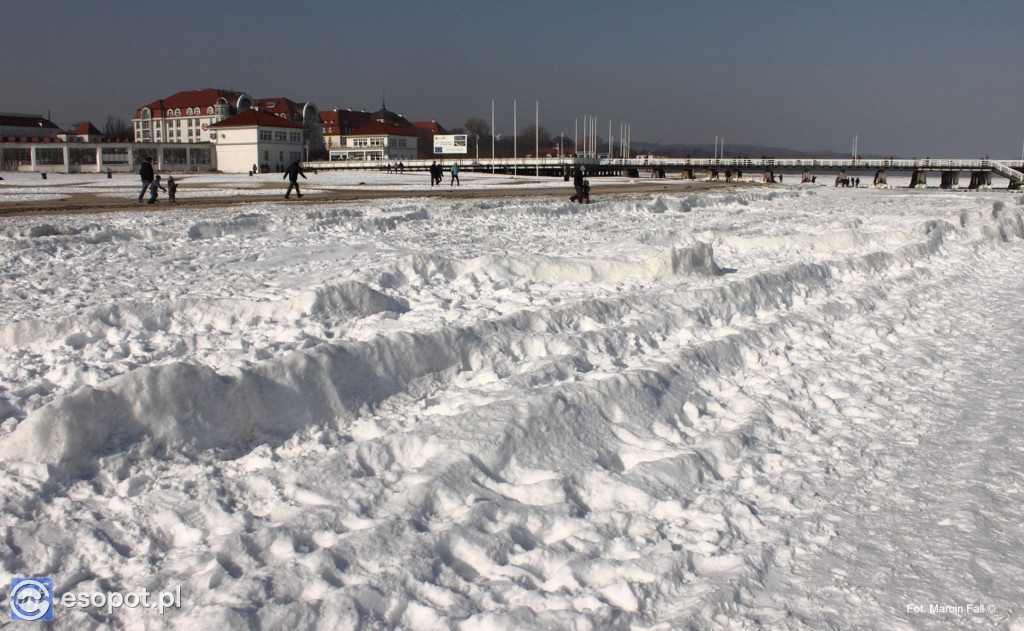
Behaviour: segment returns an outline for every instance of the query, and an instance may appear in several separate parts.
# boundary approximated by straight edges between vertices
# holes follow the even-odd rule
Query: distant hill
[[[840,159],[852,157],[849,152],[843,153],[822,150],[812,151],[797,150],[786,148],[755,145],[730,145],[726,144],[724,157],[730,158],[734,157],[757,158],[764,156],[775,158],[807,158]],[[667,145],[650,142],[632,142],[631,147],[635,153],[674,157],[711,158],[715,156],[714,145],[696,145],[674,144]],[[890,156],[862,154],[862,158],[885,158]]]

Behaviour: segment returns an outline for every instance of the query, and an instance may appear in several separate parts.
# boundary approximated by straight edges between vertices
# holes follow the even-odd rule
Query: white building
[[[211,140],[215,145],[218,169],[223,172],[236,173],[249,172],[255,164],[261,172],[281,172],[295,160],[303,160],[303,125],[259,110],[250,109],[209,126]]]
[[[246,93],[215,89],[205,89],[180,92],[164,99],[160,99],[140,108],[133,119],[135,142],[176,143],[192,143],[211,142],[210,126],[251,108],[254,100]]]
[[[341,137],[342,146],[330,151],[330,160],[409,160],[417,158],[418,144],[418,134],[406,128],[378,121],[374,121]]]
[[[321,118],[320,114],[315,104],[311,102],[299,103],[283,97],[272,98],[254,99],[252,108],[301,124],[305,129],[303,138],[307,150],[318,151],[323,149],[324,145]],[[305,155],[304,160],[310,157]]]
[[[105,141],[104,135],[89,121],[83,121],[76,125],[74,129],[66,132],[62,132],[56,135],[63,142],[84,142],[95,143]]]

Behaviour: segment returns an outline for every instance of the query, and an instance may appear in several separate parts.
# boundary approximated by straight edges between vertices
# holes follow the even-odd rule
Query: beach
[[[55,628],[647,629],[1022,628],[1019,508],[1024,490],[1019,299],[1024,251],[1024,197],[1008,191],[956,191],[594,179],[591,205],[569,203],[569,183],[461,174],[463,186],[431,188],[426,174],[308,174],[302,200],[285,200],[281,176],[181,175],[178,206],[136,204],[136,177],[3,175],[0,198],[0,578],[52,577]]]

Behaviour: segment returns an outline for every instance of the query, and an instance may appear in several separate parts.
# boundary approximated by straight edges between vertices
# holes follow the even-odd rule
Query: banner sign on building
[[[463,154],[467,153],[468,135],[464,134],[458,134],[454,135],[434,135],[434,154]]]

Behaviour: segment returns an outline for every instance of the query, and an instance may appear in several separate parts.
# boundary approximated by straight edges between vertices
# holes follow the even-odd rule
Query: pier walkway
[[[460,170],[525,175],[567,176],[578,165],[587,177],[612,176],[699,179],[739,179],[752,173],[760,173],[765,181],[774,181],[777,175],[798,173],[804,181],[811,181],[815,173],[835,172],[840,179],[846,177],[847,172],[874,172],[873,184],[885,184],[887,172],[910,172],[912,186],[926,186],[929,173],[939,174],[941,188],[958,188],[961,174],[970,174],[969,189],[990,186],[993,173],[1007,179],[1011,188],[1019,188],[1024,182],[1024,160],[960,159],[860,159],[770,158],[660,158],[656,157],[625,159],[584,158],[571,156],[548,158],[479,158],[447,156],[436,160],[446,167],[458,163]],[[388,161],[332,161],[303,163],[306,168],[320,170],[378,170],[397,167],[398,160]],[[403,161],[403,170],[427,170],[435,159]]]

